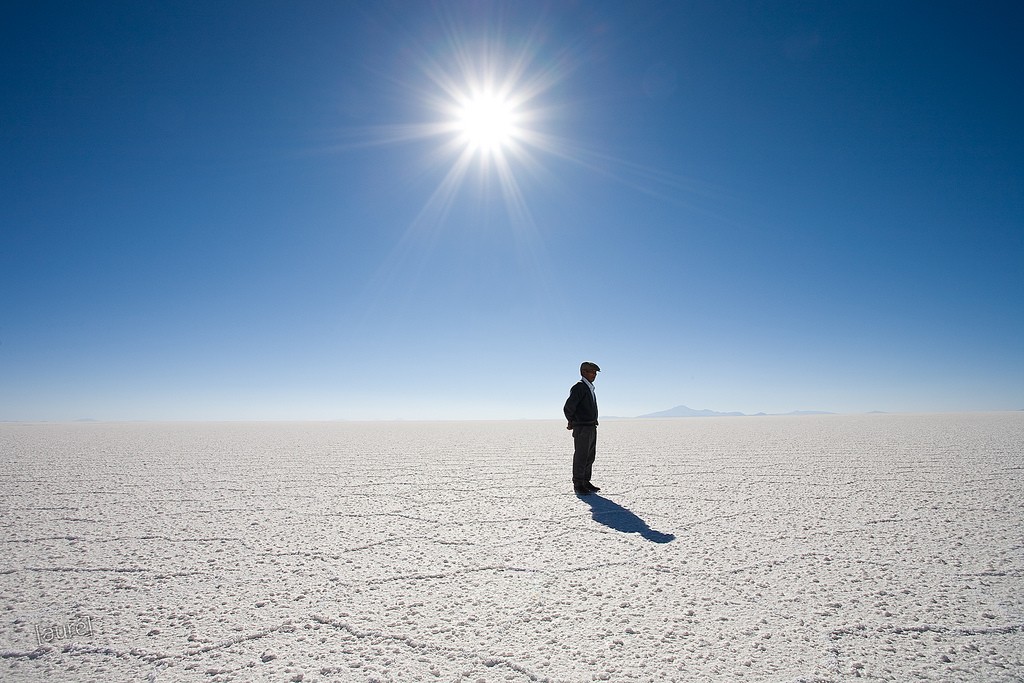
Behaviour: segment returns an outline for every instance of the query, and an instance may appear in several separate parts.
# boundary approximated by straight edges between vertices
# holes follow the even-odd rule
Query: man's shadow
[[[577,496],[579,499],[590,505],[593,519],[598,522],[612,529],[625,533],[639,533],[644,539],[657,543],[668,543],[675,539],[675,535],[660,532],[652,529],[642,519],[626,508],[604,497],[594,494]]]

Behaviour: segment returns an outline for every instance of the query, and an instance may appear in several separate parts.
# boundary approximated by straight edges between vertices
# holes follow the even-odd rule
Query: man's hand
[[[567,426],[567,430],[572,430],[573,428],[572,424],[570,422]]]

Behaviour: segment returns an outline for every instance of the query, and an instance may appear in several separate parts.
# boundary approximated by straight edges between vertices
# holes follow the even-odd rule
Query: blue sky
[[[1024,49],[1019,39],[1024,13],[1015,3],[709,2],[133,2],[9,4],[1,32],[0,420],[555,418],[584,358],[601,364],[598,388],[603,414],[634,415],[681,405],[719,410],[946,411],[1024,409]],[[458,107],[489,86],[516,123],[504,142],[480,150],[467,144]]]

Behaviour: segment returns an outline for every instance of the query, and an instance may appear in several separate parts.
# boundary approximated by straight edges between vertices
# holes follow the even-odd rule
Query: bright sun
[[[466,100],[461,106],[458,112],[458,128],[465,143],[474,151],[495,153],[499,152],[513,141],[517,134],[517,115],[514,107],[507,99],[491,94],[480,94]]]

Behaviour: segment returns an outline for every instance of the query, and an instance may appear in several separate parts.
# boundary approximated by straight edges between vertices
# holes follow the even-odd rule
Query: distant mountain
[[[680,405],[670,409],[653,413],[637,416],[641,418],[687,417],[716,417],[739,416],[745,416],[740,412],[721,412],[704,409],[700,410],[692,409],[684,405]]]
[[[705,409],[698,410],[692,409],[684,405],[680,405],[670,409],[653,413],[638,416],[638,418],[659,418],[682,417],[729,417],[750,416],[741,412],[722,412]],[[787,413],[775,414],[769,414],[760,412],[752,416],[783,415],[793,416],[808,415],[821,415],[834,414],[827,411],[812,411],[798,410]]]

